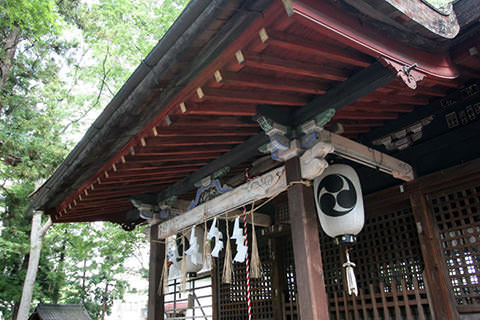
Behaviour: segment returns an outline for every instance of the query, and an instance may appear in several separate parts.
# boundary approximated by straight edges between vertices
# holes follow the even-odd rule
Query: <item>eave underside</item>
[[[341,38],[340,33],[299,13],[289,17],[278,1],[269,7],[242,32],[214,59],[208,62],[203,70],[188,80],[187,84],[174,94],[168,94],[188,72],[188,68],[198,60],[197,52],[205,52],[235,15],[235,8],[226,11],[211,24],[218,24],[203,33],[201,41],[191,44],[191,50],[182,57],[183,61],[171,67],[137,112],[141,113],[152,105],[163,104],[153,119],[112,158],[104,161],[102,166],[85,179],[77,169],[78,177],[70,177],[63,182],[63,188],[41,206],[57,222],[96,221],[101,220],[124,222],[129,219],[128,214],[133,208],[128,196],[137,194],[158,193],[195,172],[262,131],[252,118],[266,105],[281,112],[291,112],[303,107],[381,59],[380,48],[363,45],[345,33]],[[469,49],[477,44],[476,40],[471,44],[459,47],[454,51],[453,62],[443,56],[421,53],[414,49],[396,55],[395,48],[387,48],[386,56],[408,63],[404,57],[418,57],[420,68],[424,67],[426,75],[415,90],[410,89],[398,78],[337,111],[327,128],[332,129],[341,123],[344,136],[354,139],[390,123],[405,114],[415,113],[463,86],[479,71],[478,55],[469,54]],[[233,174],[238,174],[252,162],[265,155],[257,153],[233,169]],[[131,126],[132,117],[118,118],[117,134],[121,135],[121,126]],[[463,73],[456,79],[446,79],[456,72],[458,65]],[[378,46],[387,41],[379,36],[376,40]],[[346,27],[355,27],[354,22],[346,19]],[[94,146],[98,149],[109,148],[108,144]],[[429,70],[437,71],[435,75],[428,74]]]

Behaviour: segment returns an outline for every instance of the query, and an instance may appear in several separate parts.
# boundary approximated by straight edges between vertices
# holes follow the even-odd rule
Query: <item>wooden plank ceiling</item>
[[[107,220],[116,221],[120,214],[133,209],[127,197],[133,194],[158,192],[195,171],[261,131],[251,117],[256,115],[258,105],[281,106],[294,109],[304,106],[316,96],[324,93],[360,70],[376,62],[376,57],[364,53],[330,37],[300,20],[289,18],[279,0],[260,17],[231,45],[181,92],[170,101],[169,105],[118,154],[81,187],[50,212],[56,222]],[[445,96],[451,89],[460,86],[458,81],[445,81],[427,77],[416,90],[409,89],[399,79],[381,88],[337,112],[330,124],[342,123],[345,137],[353,138],[417,108],[422,108],[433,100]]]

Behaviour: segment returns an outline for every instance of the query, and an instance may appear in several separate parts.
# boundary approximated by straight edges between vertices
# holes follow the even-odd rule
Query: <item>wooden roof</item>
[[[445,52],[432,53],[397,42],[388,35],[377,30],[325,1],[292,1],[292,10],[286,10],[281,1],[224,1],[224,6],[211,7],[194,0],[179,19],[88,132],[86,136],[47,183],[33,197],[32,208],[45,210],[57,222],[108,220],[122,222],[130,219],[127,213],[133,208],[128,198],[132,194],[159,193],[177,182],[204,178],[194,173],[248,140],[261,144],[267,141],[253,117],[266,105],[280,112],[294,112],[381,60],[387,66],[389,61],[408,66],[416,63],[418,72],[425,76],[415,91],[408,88],[400,78],[379,88],[337,111],[328,128],[340,121],[344,129],[343,135],[353,139],[405,114],[421,109],[461,86],[479,71],[478,54],[471,54],[471,47],[480,48],[478,35],[471,37]],[[262,155],[254,151],[251,158],[237,160],[235,166]]]
[[[40,303],[35,309],[33,313],[29,318],[29,320],[91,320],[84,306],[80,304],[68,304],[64,305],[52,304],[46,304]]]

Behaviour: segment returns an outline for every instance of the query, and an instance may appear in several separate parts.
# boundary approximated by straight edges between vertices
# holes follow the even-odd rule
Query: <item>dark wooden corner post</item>
[[[299,311],[301,319],[310,319],[314,320],[329,319],[328,306],[328,302],[325,288],[319,238],[319,225],[315,207],[314,198],[312,189],[302,184],[294,184],[288,191],[288,203],[290,218],[295,264]],[[300,162],[298,157],[286,161],[286,169],[287,183],[301,180]]]
[[[439,229],[424,193],[420,191],[410,194],[410,201],[413,213],[417,226],[422,254],[424,262],[424,275],[433,313],[434,319],[453,319],[451,320],[459,319],[459,314],[457,310],[450,281],[448,274],[448,269],[443,255],[442,248],[439,236]]]
[[[150,231],[150,249],[149,272],[149,285],[148,308],[148,320],[164,320],[164,299],[163,292],[159,294],[158,290],[163,290],[163,286],[160,285],[160,281],[166,252],[165,251],[165,244],[156,241],[158,238],[158,225],[152,225]]]

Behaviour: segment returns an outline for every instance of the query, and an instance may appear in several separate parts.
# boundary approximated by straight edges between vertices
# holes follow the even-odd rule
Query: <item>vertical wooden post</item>
[[[163,286],[160,285],[160,281],[166,252],[165,251],[165,244],[154,241],[158,239],[158,225],[152,225],[150,231],[150,249],[149,272],[149,285],[148,308],[148,320],[164,320],[164,305]],[[158,290],[162,290],[160,295]]]
[[[212,266],[211,275],[212,305],[212,320],[216,320],[219,319],[219,310],[220,288],[219,274],[218,267],[218,259],[216,259],[212,257]]]
[[[448,269],[442,252],[442,248],[439,237],[439,229],[423,192],[419,191],[410,195],[410,201],[413,213],[417,226],[425,270],[424,274],[428,293],[432,304],[431,308],[434,314],[434,319],[459,319],[459,316],[451,288],[451,284],[448,275]]]
[[[285,267],[285,262],[281,251],[285,250],[281,242],[280,237],[275,237],[271,239],[273,248],[271,272],[272,282],[272,297],[273,319],[276,320],[281,320],[285,319],[284,310],[284,299],[286,294],[288,294],[286,286],[287,286],[286,272]]]
[[[296,184],[288,189],[288,201],[296,274],[296,282],[297,286],[299,311],[301,319],[313,319],[318,320],[325,319],[329,319],[328,303],[324,281],[324,277],[320,247],[319,236],[319,224],[316,212],[312,188],[309,188],[302,184]],[[294,157],[286,162],[286,167],[287,183],[301,180],[300,162],[298,157]]]

